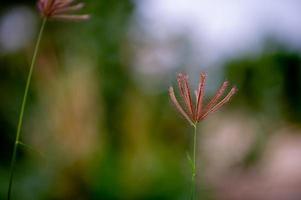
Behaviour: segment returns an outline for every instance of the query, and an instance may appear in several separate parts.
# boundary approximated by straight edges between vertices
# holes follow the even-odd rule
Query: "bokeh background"
[[[232,102],[200,124],[198,136],[198,185],[199,199],[228,200],[301,200],[301,23],[300,0],[277,1],[267,0],[231,0],[225,1],[207,0],[86,0],[86,7],[82,12],[91,14],[91,21],[76,23],[51,21],[47,24],[32,82],[21,139],[33,149],[21,147],[18,156],[13,191],[13,199],[32,200],[180,200],[189,198],[190,170],[185,153],[191,149],[192,128],[175,110],[168,97],[167,88],[175,83],[177,72],[189,73],[192,87],[196,87],[200,71],[208,72],[206,99],[210,99],[223,80],[228,80],[240,89]],[[36,8],[36,0],[24,0],[6,1],[2,0],[0,9],[0,199],[6,198],[10,162],[20,106],[35,40],[41,20]]]

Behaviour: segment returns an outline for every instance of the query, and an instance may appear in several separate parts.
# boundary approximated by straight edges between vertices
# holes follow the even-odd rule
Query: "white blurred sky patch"
[[[159,38],[172,36],[179,33],[184,33],[191,39],[195,52],[200,54],[198,64],[212,65],[220,63],[230,58],[237,57],[246,54],[252,54],[260,52],[264,44],[264,40],[268,37],[272,37],[294,49],[301,49],[301,0],[201,0],[136,0],[138,9],[136,15],[139,24],[145,29],[147,33]]]
[[[36,17],[30,9],[24,6],[17,6],[5,12],[3,16],[1,16],[0,21],[0,53],[4,54],[7,53],[12,53],[17,51],[27,46],[32,42],[33,38],[36,33]]]

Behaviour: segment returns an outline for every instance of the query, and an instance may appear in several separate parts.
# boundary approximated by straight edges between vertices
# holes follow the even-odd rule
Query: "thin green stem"
[[[18,144],[20,146],[22,146],[31,151],[37,154],[43,158],[45,158],[44,154],[41,152],[37,150],[32,147],[31,146],[19,141]]]
[[[196,172],[197,174],[196,165],[196,157],[197,141],[197,126],[196,124],[192,127],[194,127],[193,146],[193,150],[192,167],[192,179],[191,198],[192,200],[196,199]]]
[[[26,85],[23,98],[20,112],[19,117],[16,135],[13,151],[12,159],[11,162],[10,173],[8,191],[7,199],[9,200],[11,199],[11,195],[13,180],[15,166],[18,148],[18,146],[20,143],[20,138],[23,121],[24,112],[26,104],[29,89],[33,71],[35,65],[40,43],[44,30],[47,20],[47,18],[44,18],[39,32],[35,47],[34,52],[31,63],[29,73],[27,79]]]

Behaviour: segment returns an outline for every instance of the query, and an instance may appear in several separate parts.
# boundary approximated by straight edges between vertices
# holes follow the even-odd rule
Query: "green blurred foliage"
[[[40,57],[31,89],[29,102],[26,109],[25,124],[22,134],[26,143],[34,140],[33,132],[47,136],[43,144],[34,147],[46,154],[42,157],[25,148],[20,149],[13,192],[15,199],[30,200],[34,199],[57,200],[77,199],[132,200],[139,199],[148,200],[187,199],[189,188],[189,168],[185,155],[191,143],[191,131],[185,121],[178,115],[169,102],[167,91],[156,94],[148,94],[135,84],[127,52],[131,42],[128,37],[129,26],[135,10],[134,2],[127,0],[95,1],[89,0],[84,11],[91,14],[91,20],[83,23],[49,22],[42,43]],[[245,57],[228,62],[225,66],[225,74],[231,82],[238,86],[239,92],[230,107],[243,110],[263,120],[263,127],[254,146],[245,159],[243,164],[247,166],[252,165],[260,156],[268,129],[277,125],[282,119],[297,123],[301,121],[300,88],[301,63],[299,54],[280,48],[255,57]],[[89,61],[91,73],[86,76],[95,84],[90,90],[96,93],[96,107],[86,112],[96,112],[95,117],[97,132],[95,148],[88,156],[77,157],[72,148],[65,156],[51,141],[51,135],[55,120],[62,119],[62,115],[70,110],[63,110],[56,116],[50,118],[51,108],[42,98],[49,98],[50,104],[56,94],[53,90],[55,81],[59,85],[68,85],[68,74],[79,69],[73,66],[72,59],[76,63]],[[0,199],[4,199],[7,187],[9,164],[18,114],[32,48],[9,55],[0,55],[0,164]],[[20,2],[33,6],[35,1],[6,1],[1,10],[16,5]],[[80,90],[82,83],[78,81],[74,91],[82,92],[89,87]],[[203,195],[210,199],[209,188]],[[72,104],[74,102],[64,102],[64,96],[62,105]],[[86,133],[82,132],[79,140],[83,139]],[[76,158],[68,160],[68,153]],[[89,123],[82,120],[83,127]],[[74,147],[81,146],[76,143],[71,143]],[[47,143],[54,146],[48,149]],[[93,75],[97,76],[94,83]],[[64,141],[63,136],[59,141]]]
[[[49,155],[48,151],[42,159],[36,152],[32,152],[25,148],[21,148],[18,157],[14,187],[14,198],[20,199],[177,199],[184,194],[187,186],[187,180],[183,179],[184,175],[180,162],[184,154],[178,149],[176,155],[173,150],[178,148],[178,143],[183,143],[176,133],[170,133],[169,137],[163,134],[173,131],[174,122],[169,119],[170,108],[166,93],[156,97],[146,96],[138,90],[131,79],[130,67],[124,60],[123,49],[127,44],[127,34],[134,7],[133,3],[127,0],[117,1],[87,1],[86,12],[91,13],[91,20],[83,23],[49,22],[43,39],[40,55],[43,59],[57,60],[50,72],[59,75],[68,73],[72,68],[65,63],[81,54],[92,60],[96,64],[93,70],[97,75],[98,79],[97,85],[99,96],[98,100],[102,111],[96,120],[102,125],[99,130],[102,147],[97,147],[99,151],[94,152],[91,159],[69,163],[61,160],[60,155]],[[19,52],[9,56],[2,56],[0,60],[2,64],[1,83],[1,94],[6,98],[1,98],[1,144],[1,186],[0,195],[4,198],[7,186],[9,163],[21,97],[27,72],[28,59],[30,53]],[[41,89],[36,85],[49,81],[47,67],[38,65],[31,89],[29,103],[26,109],[25,124],[22,134],[26,140],[26,135],[31,135],[31,127],[41,123],[46,120],[49,113],[40,110],[41,95],[37,94]],[[36,116],[35,111],[42,121],[30,116]],[[173,145],[173,149],[169,149],[166,143]],[[47,134],[46,126],[41,134]],[[169,142],[171,136],[176,140]],[[33,6],[33,0],[28,5]],[[36,100],[31,98],[37,95]],[[13,6],[9,2],[7,6]]]
[[[243,58],[228,63],[226,68],[227,72],[227,77],[236,84],[238,85],[240,91],[239,96],[236,100],[248,107],[251,112],[262,113],[270,118],[277,119],[287,118],[288,121],[292,120],[296,122],[300,122],[301,116],[301,107],[300,103],[301,98],[300,94],[301,84],[301,58],[299,54],[291,51],[286,51],[285,48],[275,49],[277,50],[269,51],[255,58]]]

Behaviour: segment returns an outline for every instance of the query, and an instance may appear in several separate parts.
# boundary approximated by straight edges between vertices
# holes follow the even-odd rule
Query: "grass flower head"
[[[199,83],[198,88],[195,92],[195,101],[193,101],[188,81],[188,75],[179,73],[177,79],[180,95],[184,104],[182,105],[179,103],[175,95],[173,87],[169,87],[169,93],[171,100],[177,109],[190,124],[194,126],[199,122],[206,118],[209,114],[214,112],[221,108],[225,104],[226,104],[237,91],[237,87],[232,87],[230,91],[226,94],[224,94],[229,84],[226,80],[218,90],[213,98],[209,102],[206,106],[203,102],[205,91],[205,85],[207,76],[205,73],[201,73]]]
[[[48,19],[67,20],[76,21],[89,19],[89,15],[75,14],[71,14],[75,11],[77,11],[83,8],[84,4],[85,3],[77,3],[76,4],[74,0],[38,0],[38,8],[42,16]]]

